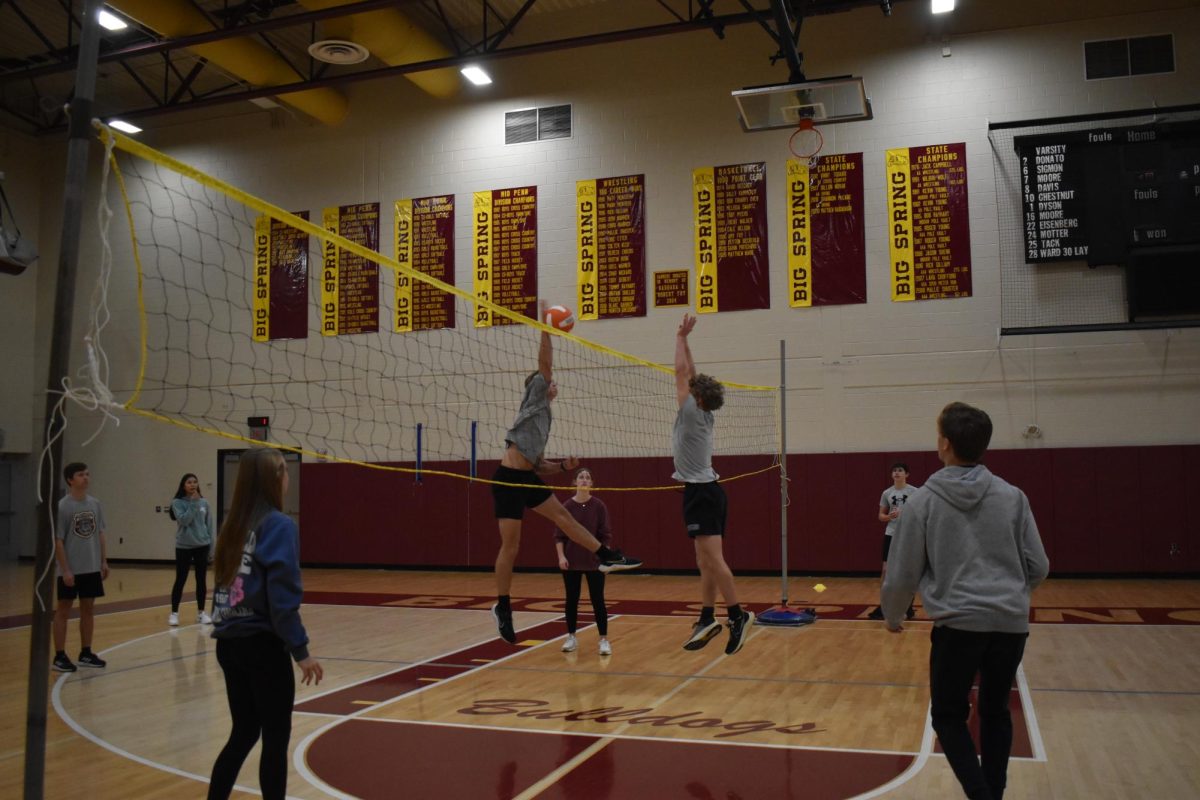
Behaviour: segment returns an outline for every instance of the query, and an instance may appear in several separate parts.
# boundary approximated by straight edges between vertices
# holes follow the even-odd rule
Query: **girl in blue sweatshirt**
[[[212,770],[208,799],[229,797],[243,762],[261,734],[262,742],[259,776],[263,798],[284,798],[286,794],[288,746],[296,685],[291,660],[301,668],[303,684],[319,683],[324,673],[318,661],[307,653],[308,638],[299,614],[302,592],[298,555],[298,531],[293,521],[280,510],[289,482],[283,455],[273,449],[251,449],[242,454],[229,513],[218,536],[214,561],[216,586],[213,615],[217,659],[223,671],[232,719],[232,731]]]
[[[181,478],[169,511],[170,517],[177,522],[176,541],[176,576],[171,595],[171,612],[168,619],[169,626],[177,626],[179,622],[178,612],[189,569],[194,569],[196,579],[197,621],[202,624],[211,624],[211,618],[205,611],[207,592],[207,564],[213,541],[215,522],[210,506],[201,494],[197,475],[188,472]]]

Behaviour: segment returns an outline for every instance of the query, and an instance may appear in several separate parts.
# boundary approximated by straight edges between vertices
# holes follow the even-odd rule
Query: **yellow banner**
[[[696,308],[697,313],[714,313],[718,311],[716,212],[714,170],[711,166],[693,169],[693,184],[695,227],[695,260],[697,277]]]
[[[332,239],[325,239],[322,246],[323,260],[321,287],[321,331],[323,336],[337,336],[339,327],[338,292],[339,251]],[[340,216],[338,206],[323,209],[323,228],[328,232],[338,234]]]
[[[492,301],[493,293],[492,269],[493,257],[493,232],[492,190],[474,193],[473,235],[474,239],[474,294],[476,298]],[[475,308],[475,327],[490,327],[492,323],[492,315],[490,310],[477,304]]]
[[[395,281],[394,332],[403,333],[412,331],[412,289],[411,280],[407,274],[401,271],[400,267],[412,268],[413,203],[411,198],[395,201],[395,256],[398,267],[394,269]]]
[[[598,221],[597,180],[577,180],[577,203],[578,285],[576,315],[579,320],[598,320],[598,272],[597,268],[598,254],[597,231]]]
[[[888,203],[887,207],[891,284],[891,300],[896,301],[910,301],[915,299],[913,233],[912,226],[912,186],[910,170],[910,157],[908,148],[886,150],[887,188]]]
[[[259,215],[255,222],[255,241],[253,310],[253,340],[259,342],[270,341],[270,324],[269,320],[270,302],[271,231],[272,220],[268,216]]]
[[[791,159],[786,161],[789,241],[788,251],[789,289],[789,307],[812,307],[812,265],[811,222],[812,204],[810,192],[810,169],[807,163]]]

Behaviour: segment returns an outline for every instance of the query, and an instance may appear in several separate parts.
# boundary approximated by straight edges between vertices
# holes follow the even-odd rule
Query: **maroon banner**
[[[379,328],[380,297],[378,263],[329,244],[325,249],[326,268],[322,286],[322,332],[326,335],[340,335],[377,332]],[[380,231],[380,204],[376,202],[325,208],[323,215],[324,227],[372,251],[378,251]]]
[[[716,311],[728,311],[770,308],[766,186],[766,166],[764,162],[733,165],[719,166],[714,169],[717,277]]]
[[[270,219],[270,288],[269,311],[269,339],[307,339],[309,298],[308,291],[309,235],[275,219]],[[296,211],[295,215],[307,221],[309,217],[309,211]]]
[[[863,153],[822,156],[815,168],[810,168],[813,180],[811,187],[812,207],[812,306],[866,303],[866,262],[863,169]]]
[[[612,318],[646,316],[645,218],[644,174],[595,180],[597,204],[596,218],[598,306],[596,316],[579,318]]]
[[[497,304],[536,320],[538,293],[537,228],[537,186],[492,190],[493,237],[492,274],[492,300]],[[511,320],[498,314],[492,318],[492,325],[516,324]]]
[[[965,142],[909,148],[913,211],[913,239],[915,298],[919,300],[964,297],[972,296],[972,287],[967,173]]]
[[[455,217],[454,198],[451,194],[412,199],[413,238],[412,263],[414,269],[454,286],[454,231]],[[455,327],[454,296],[415,279],[412,289],[412,330],[425,330]]]

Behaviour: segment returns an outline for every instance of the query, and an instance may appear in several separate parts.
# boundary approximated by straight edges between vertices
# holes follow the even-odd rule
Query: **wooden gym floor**
[[[820,610],[817,624],[801,628],[757,628],[741,654],[723,656],[724,634],[700,652],[683,652],[698,580],[690,576],[614,575],[607,582],[613,656],[600,657],[590,617],[582,617],[578,652],[562,654],[561,581],[557,575],[517,575],[514,586],[518,646],[499,641],[491,618],[492,582],[489,574],[306,570],[304,619],[327,678],[319,687],[299,687],[293,723],[290,797],[439,798],[736,798],[961,797],[927,724],[928,623],[916,620],[895,636],[867,618],[879,582],[864,578],[793,578],[791,600]],[[1200,580],[1051,580],[1034,595],[1034,623],[1012,704],[1017,733],[1006,798],[1200,798]],[[45,796],[107,798],[202,798],[209,769],[229,730],[223,683],[207,631],[196,624],[187,588],[179,629],[165,626],[173,568],[115,566],[98,607],[95,648],[110,662],[107,670],[52,676]],[[21,791],[32,566],[0,565],[0,797],[18,797]],[[760,611],[778,602],[778,578],[741,578],[739,587],[749,607]],[[257,785],[255,753],[239,776],[249,798]],[[78,628],[72,622],[67,652],[78,652]]]

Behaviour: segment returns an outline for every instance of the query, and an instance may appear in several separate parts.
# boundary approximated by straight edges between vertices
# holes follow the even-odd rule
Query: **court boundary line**
[[[1033,705],[1031,693],[1024,670],[1024,662],[1018,665],[1016,676],[1018,691],[1018,695],[1021,701],[1023,713],[1034,756],[1031,760],[1046,763],[1048,760],[1036,715]]]

